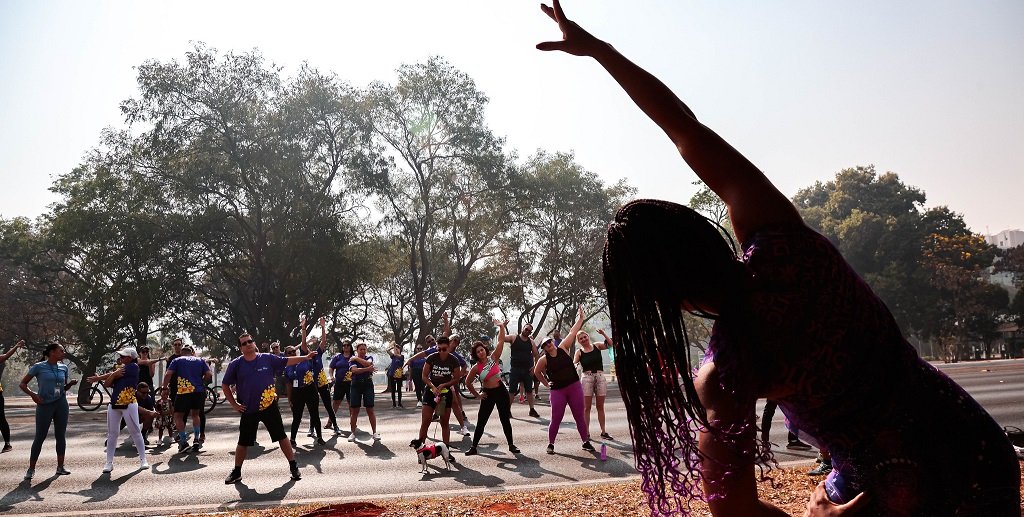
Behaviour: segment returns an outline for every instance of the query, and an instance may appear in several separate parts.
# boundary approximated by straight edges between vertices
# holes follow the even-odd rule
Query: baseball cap
[[[130,357],[133,359],[138,359],[138,353],[134,347],[127,347],[118,351],[117,354],[120,356],[125,356]]]

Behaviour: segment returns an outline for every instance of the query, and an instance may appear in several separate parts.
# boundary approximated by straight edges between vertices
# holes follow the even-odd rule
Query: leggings
[[[10,428],[5,415],[5,408],[4,397],[2,391],[0,391],[0,434],[2,434],[3,440],[5,445],[10,445]]]
[[[108,405],[107,418],[108,431],[106,445],[106,463],[112,466],[115,452],[120,432],[120,422],[124,421],[126,423],[139,455],[140,462],[145,462],[146,456],[144,443],[142,433],[140,428],[138,407],[138,403],[130,403],[126,409],[116,409]]]
[[[338,427],[335,413],[333,409],[331,387],[330,385],[325,385],[317,389],[321,401],[326,411],[328,418],[328,425],[330,428],[334,428]],[[319,415],[315,418],[319,421]]]
[[[553,444],[557,435],[559,427],[564,416],[566,405],[570,408],[580,436],[583,441],[589,440],[588,425],[584,418],[584,397],[581,383],[577,381],[564,388],[550,390],[551,422],[549,428],[549,444]]]
[[[411,368],[411,374],[414,385],[417,402],[424,402],[423,396],[425,385],[422,378],[423,368]]]
[[[511,405],[509,393],[504,383],[499,382],[498,386],[491,388],[482,388],[487,397],[481,400],[476,427],[473,440],[473,448],[477,446],[481,438],[490,415],[495,407],[497,406],[499,418],[509,447],[513,445],[513,438],[511,422]]]
[[[301,422],[304,408],[308,409],[311,423],[318,439],[322,439],[322,434],[318,408],[319,404],[318,397],[318,391],[314,385],[310,385],[300,388],[293,388],[292,393],[292,414],[293,418],[291,426],[291,440],[295,441]]]
[[[397,404],[401,404],[403,384],[403,378],[394,378],[392,375],[389,379],[389,388],[391,391],[391,396],[393,404],[396,404],[396,393],[397,395]]]
[[[49,431],[51,421],[55,425],[56,455],[62,458],[65,454],[66,444],[65,440],[69,414],[69,405],[64,397],[53,402],[36,405],[36,433],[31,447],[30,458],[31,462],[35,462],[39,457],[43,443]]]

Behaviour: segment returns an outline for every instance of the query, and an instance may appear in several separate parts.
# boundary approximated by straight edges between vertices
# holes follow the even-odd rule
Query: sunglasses
[[[253,344],[256,342],[252,339],[248,339],[241,344],[244,345]]]

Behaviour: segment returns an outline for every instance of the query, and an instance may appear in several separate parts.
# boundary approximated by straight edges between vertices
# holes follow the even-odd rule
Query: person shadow
[[[199,455],[191,453],[183,455],[180,454],[169,457],[164,463],[165,468],[161,470],[158,468],[160,464],[154,464],[152,468],[153,473],[161,475],[197,471],[207,467],[202,462],[201,464]]]
[[[374,440],[370,442],[357,441],[353,443],[361,449],[366,456],[380,459],[386,461],[396,457],[396,454],[388,447],[378,440]]]
[[[118,493],[121,486],[140,473],[144,472],[146,469],[136,468],[127,474],[114,478],[112,473],[104,473],[94,480],[89,488],[78,492],[70,492],[62,491],[61,494],[79,495],[88,498],[81,504],[106,501],[113,497]]]
[[[436,479],[449,478],[465,486],[494,488],[503,484],[504,480],[498,476],[490,475],[485,475],[480,472],[462,464],[453,455],[458,453],[452,453],[453,457],[449,462],[448,469],[444,468],[444,459],[436,458],[427,461],[427,472],[422,472],[421,481],[431,482]],[[416,466],[420,467],[417,454],[413,453],[412,458],[417,461]]]
[[[313,467],[318,473],[322,474],[323,472],[321,465],[327,454],[328,449],[338,451],[335,449],[330,449],[326,446],[319,446],[315,445],[310,448],[306,448],[300,447],[296,448],[294,456],[296,463],[300,468],[305,467]]]
[[[16,504],[28,501],[43,501],[42,492],[49,488],[53,481],[61,477],[55,474],[33,486],[30,480],[24,480],[20,483],[12,490],[0,498],[0,513],[7,513],[15,509]]]
[[[539,460],[523,454],[515,455],[511,458],[505,455],[497,456],[495,451],[491,450],[491,454],[479,454],[488,457],[492,457],[498,460],[497,467],[510,473],[517,474],[523,478],[532,479],[537,479],[545,475],[549,475],[567,481],[580,481],[576,478],[565,475],[542,467]],[[496,446],[491,446],[492,450]]]
[[[234,509],[237,504],[258,501],[281,501],[286,497],[290,490],[297,482],[290,479],[284,484],[266,493],[261,493],[245,484],[244,479],[233,485],[239,493],[239,499],[234,501],[228,501],[223,504],[221,508],[225,510]]]

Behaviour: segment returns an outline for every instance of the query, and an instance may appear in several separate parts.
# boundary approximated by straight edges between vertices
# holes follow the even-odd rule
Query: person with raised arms
[[[478,454],[477,448],[491,413],[497,407],[500,421],[508,444],[509,451],[517,455],[521,451],[514,445],[511,421],[511,401],[507,388],[501,378],[501,371],[499,363],[505,340],[507,321],[502,321],[495,318],[494,322],[499,331],[495,349],[488,354],[487,347],[483,341],[474,342],[470,352],[477,360],[475,365],[471,368],[465,382],[471,393],[481,401],[478,413],[478,418],[471,448],[466,451],[466,456]],[[473,382],[479,377],[483,393],[478,393]]]
[[[569,350],[575,342],[577,333],[581,330],[584,318],[582,307],[579,307],[576,321],[566,337],[556,346],[552,337],[545,338],[540,345],[543,354],[534,367],[534,374],[538,381],[550,389],[551,418],[548,431],[549,443],[547,447],[547,454],[555,454],[554,444],[566,409],[568,406],[575,421],[578,432],[582,441],[582,449],[593,452],[595,450],[590,441],[588,423],[584,416],[584,396],[580,378],[569,354]]]
[[[998,425],[966,391],[915,353],[884,303],[856,273],[829,240],[807,226],[792,203],[750,161],[708,127],[662,82],[568,18],[557,0],[541,10],[557,24],[563,39],[540,43],[538,49],[594,58],[612,77],[639,108],[661,128],[697,176],[725,202],[743,257],[720,226],[683,205],[657,200],[634,200],[620,209],[609,226],[602,264],[615,346],[616,371],[631,428],[636,461],[653,514],[687,513],[692,497],[704,497],[714,515],[756,516],[785,514],[758,496],[756,467],[772,461],[769,447],[756,440],[755,402],[761,397],[776,401],[789,421],[832,453],[833,470],[810,496],[806,516],[847,514],[896,516],[949,515],[1020,516],[1020,467],[1009,441]],[[685,316],[687,311],[716,320],[706,353],[695,374]]]
[[[225,484],[234,484],[242,479],[241,469],[246,458],[248,447],[255,446],[258,427],[262,422],[272,441],[277,442],[288,463],[292,481],[301,479],[301,475],[294,457],[294,451],[289,441],[277,401],[276,379],[286,367],[315,359],[317,353],[311,352],[302,356],[285,357],[270,353],[259,353],[256,342],[250,334],[244,333],[239,336],[241,355],[228,364],[222,380],[222,390],[227,403],[240,414],[239,435],[234,456],[234,467],[225,480]]]

